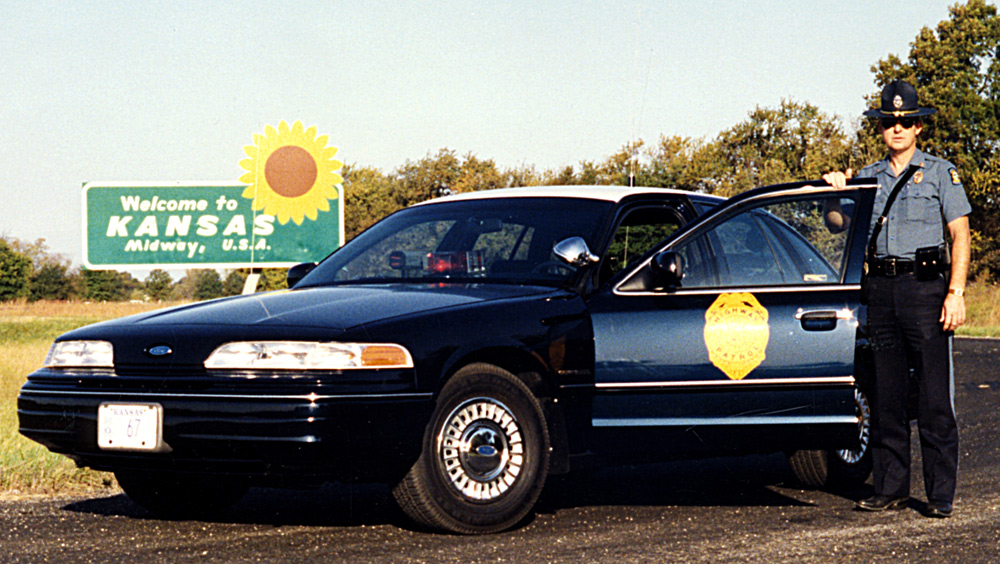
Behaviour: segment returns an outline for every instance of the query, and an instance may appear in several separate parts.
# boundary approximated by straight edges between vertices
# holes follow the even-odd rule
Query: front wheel
[[[872,470],[872,456],[870,446],[871,408],[866,396],[859,388],[854,388],[855,410],[858,417],[858,448],[826,451],[813,450],[807,451],[797,451],[788,457],[794,476],[803,484],[812,487],[849,487],[859,485],[867,479]]]
[[[415,521],[432,528],[466,534],[497,532],[513,526],[523,519],[533,507],[544,485],[549,466],[549,439],[541,404],[528,387],[514,375],[493,365],[478,363],[460,369],[443,388],[424,438],[422,453],[404,479],[394,488],[393,493],[402,510]]]

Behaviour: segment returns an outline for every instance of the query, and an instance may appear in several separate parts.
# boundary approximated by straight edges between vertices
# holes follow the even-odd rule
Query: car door
[[[595,346],[595,384],[591,425],[599,450],[649,450],[650,441],[672,436],[672,450],[808,448],[831,447],[856,435],[857,420],[853,400],[855,346],[859,319],[859,283],[873,191],[860,189],[833,192],[829,187],[802,186],[759,189],[733,199],[672,237],[660,252],[616,277],[590,300]],[[828,227],[827,214],[836,212],[848,228]],[[684,277],[673,280],[668,270],[679,267]]]

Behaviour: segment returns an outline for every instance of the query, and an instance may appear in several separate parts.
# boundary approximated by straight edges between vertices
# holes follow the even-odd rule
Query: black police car
[[[859,283],[874,191],[859,182],[844,192],[806,183],[757,189],[726,201],[706,195],[662,189],[613,187],[532,187],[449,196],[404,209],[378,223],[318,264],[289,269],[290,290],[222,299],[127,317],[74,330],[56,339],[43,367],[30,375],[18,398],[20,433],[86,466],[113,472],[128,496],[151,511],[176,516],[223,508],[237,501],[249,485],[312,486],[331,480],[389,482],[402,509],[415,520],[433,528],[466,533],[497,531],[513,526],[530,512],[549,475],[568,472],[585,460],[620,462],[723,453],[788,452],[797,478],[814,487],[866,479],[868,411],[860,383]],[[825,225],[824,211],[834,199],[849,217],[849,229],[835,233]]]

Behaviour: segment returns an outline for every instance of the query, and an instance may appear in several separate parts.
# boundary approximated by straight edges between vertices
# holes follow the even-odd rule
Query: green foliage
[[[27,256],[12,249],[5,240],[0,239],[0,301],[7,301],[27,297],[29,293],[29,285],[33,270],[32,260]]]
[[[161,269],[154,269],[149,274],[144,282],[145,291],[148,298],[155,301],[160,302],[170,300],[172,293],[172,286],[173,282],[171,276],[165,271]]]
[[[270,291],[287,289],[287,273],[288,269],[280,268],[266,268],[261,270],[261,276],[257,286],[257,291]]]
[[[90,301],[103,302],[125,301],[130,299],[135,291],[141,289],[141,283],[133,278],[130,273],[105,270],[87,270],[83,273],[83,298]]]
[[[222,295],[227,296],[232,296],[241,294],[250,269],[237,269],[229,272],[226,276],[223,281]]]
[[[817,179],[824,173],[840,167],[850,152],[848,139],[834,116],[822,113],[817,107],[807,103],[784,101],[778,109],[758,108],[750,113],[749,119],[721,133],[707,150],[708,160],[716,163],[716,167],[706,170],[712,175],[708,181],[710,191],[726,197],[756,187],[805,179]]]
[[[68,265],[50,262],[45,264],[35,271],[30,280],[30,290],[29,301],[48,300],[69,300],[77,295],[76,278],[68,273]]]
[[[193,298],[198,301],[214,299],[222,296],[223,288],[222,280],[220,274],[215,269],[200,269],[196,271],[195,277]]]

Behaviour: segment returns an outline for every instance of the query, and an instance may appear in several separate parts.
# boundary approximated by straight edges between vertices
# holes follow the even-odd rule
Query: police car
[[[857,180],[846,191],[807,183],[760,188],[728,200],[684,191],[649,188],[583,186],[506,189],[449,196],[409,207],[382,220],[319,263],[289,269],[290,290],[221,299],[132,316],[77,329],[57,338],[42,368],[30,374],[17,399],[21,433],[82,465],[113,472],[126,493],[141,506],[164,515],[195,515],[235,504],[250,485],[315,486],[331,480],[388,482],[401,508],[421,525],[465,534],[512,528],[531,511],[548,477],[588,464],[753,452],[786,452],[797,478],[812,486],[858,483],[869,475],[868,410],[863,387],[866,362],[859,285],[874,190]],[[850,228],[836,233],[825,226],[824,210],[833,202],[848,216]]]

